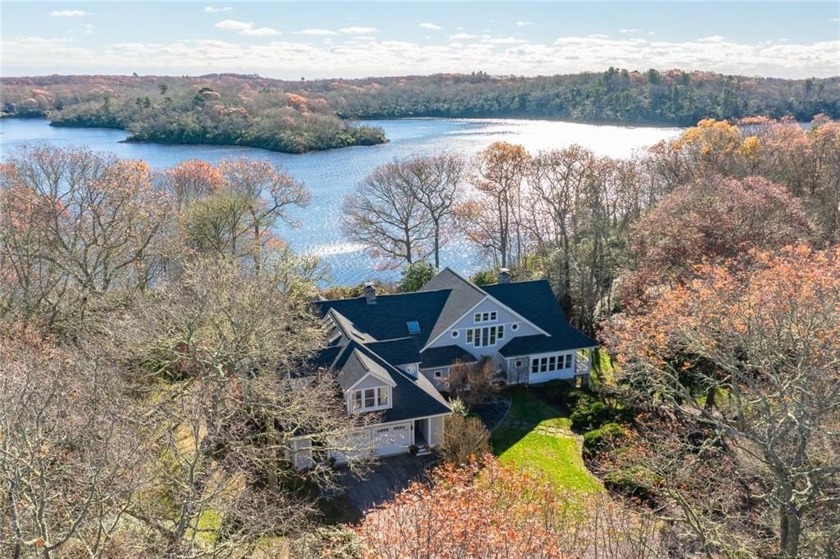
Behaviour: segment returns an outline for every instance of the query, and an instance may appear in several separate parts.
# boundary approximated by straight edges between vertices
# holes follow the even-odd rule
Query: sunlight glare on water
[[[444,119],[426,118],[365,122],[383,128],[390,141],[385,145],[347,148],[298,155],[275,153],[253,148],[210,146],[181,146],[129,143],[122,143],[127,133],[118,130],[57,128],[50,127],[45,120],[0,119],[0,161],[4,161],[23,145],[41,142],[64,147],[83,146],[95,151],[115,153],[118,157],[144,160],[155,169],[164,170],[188,159],[203,159],[216,164],[220,159],[246,157],[267,160],[284,167],[311,190],[312,200],[308,207],[291,212],[300,227],[278,226],[276,233],[287,241],[294,250],[316,254],[328,268],[333,282],[353,285],[371,279],[394,280],[400,276],[396,271],[384,269],[383,263],[369,258],[359,245],[344,240],[340,230],[341,199],[376,167],[399,158],[452,151],[469,157],[496,141],[522,144],[530,153],[550,149],[560,149],[576,143],[601,156],[625,158],[662,140],[675,138],[682,130],[673,128],[599,126],[555,121],[483,119]],[[466,275],[488,266],[473,247],[461,238],[448,243],[442,254],[442,265],[451,267]]]

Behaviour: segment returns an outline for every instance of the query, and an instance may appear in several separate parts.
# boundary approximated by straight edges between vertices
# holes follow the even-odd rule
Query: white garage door
[[[387,426],[372,429],[372,433],[375,451],[378,456],[385,456],[409,452],[408,449],[411,443],[411,433],[410,424],[406,423],[401,425]]]

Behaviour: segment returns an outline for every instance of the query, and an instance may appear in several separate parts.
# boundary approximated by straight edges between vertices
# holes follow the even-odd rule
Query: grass
[[[510,411],[504,421],[493,433],[491,440],[494,452],[502,462],[514,464],[518,467],[532,471],[543,477],[558,489],[591,493],[603,491],[602,485],[586,468],[582,460],[579,443],[573,434],[569,432],[570,422],[562,411],[539,398],[534,393],[523,390],[513,390],[510,395],[512,399]],[[514,425],[518,420],[540,427],[553,427],[566,431],[559,434],[540,433],[536,428],[528,432]]]

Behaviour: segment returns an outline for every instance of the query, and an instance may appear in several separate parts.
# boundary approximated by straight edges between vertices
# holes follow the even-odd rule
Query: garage
[[[377,456],[386,456],[408,452],[408,449],[411,444],[411,429],[409,423],[372,428],[373,446]]]

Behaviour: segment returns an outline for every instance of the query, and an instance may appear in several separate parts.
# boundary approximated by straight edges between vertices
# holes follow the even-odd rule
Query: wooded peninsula
[[[420,117],[479,118],[539,118],[603,124],[690,126],[705,118],[732,120],[754,115],[809,121],[818,114],[840,119],[840,78],[793,80],[737,76],[676,70],[639,72],[610,68],[606,72],[534,77],[494,76],[484,73],[355,79],[285,81],[244,74],[213,74],[195,77],[147,76],[58,76],[2,78],[1,117],[48,117],[55,126],[124,128],[129,134],[128,141],[186,144],[237,145],[293,153],[387,142],[382,128],[357,124],[357,120]]]

